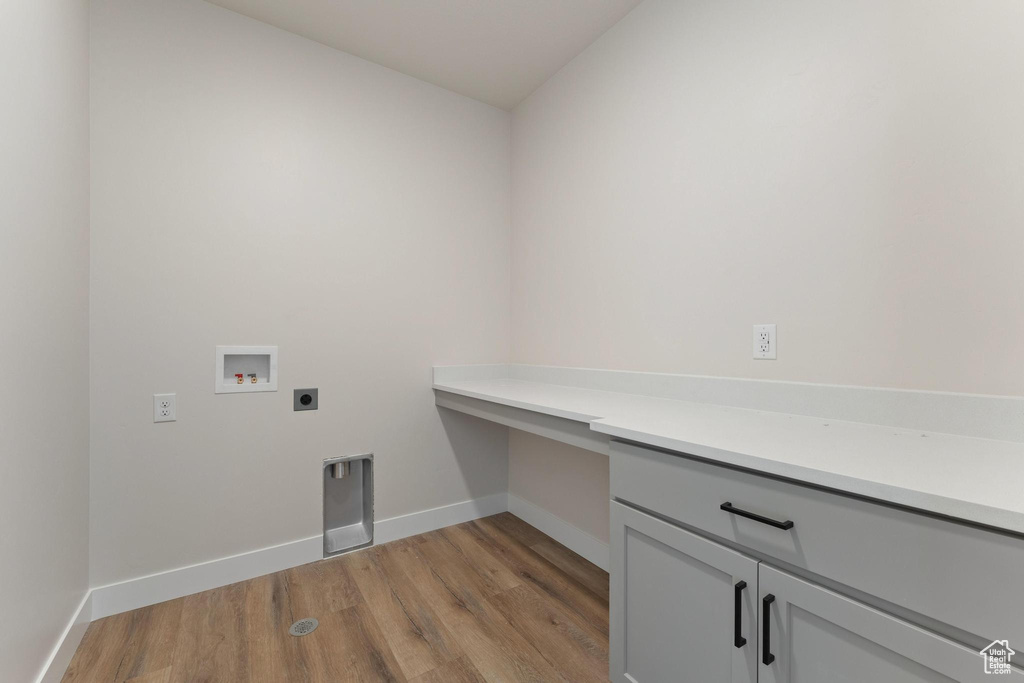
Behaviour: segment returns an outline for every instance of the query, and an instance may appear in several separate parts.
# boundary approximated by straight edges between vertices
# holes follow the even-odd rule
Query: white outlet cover
[[[172,422],[176,421],[176,394],[153,394],[154,423],[168,422]]]
[[[760,324],[753,327],[753,359],[762,359],[773,360],[777,359],[777,345],[776,324]]]

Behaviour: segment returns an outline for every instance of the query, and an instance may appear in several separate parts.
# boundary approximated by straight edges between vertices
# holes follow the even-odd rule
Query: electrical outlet
[[[294,389],[293,411],[314,411],[318,410],[318,388],[309,388],[307,389]]]
[[[176,421],[176,394],[154,394],[153,398],[154,416],[153,420],[155,423]]]
[[[753,359],[768,359],[773,360],[777,359],[776,324],[762,324],[753,326]]]

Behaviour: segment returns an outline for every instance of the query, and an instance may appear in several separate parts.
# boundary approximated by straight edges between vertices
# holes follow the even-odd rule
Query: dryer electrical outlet
[[[762,324],[753,326],[753,359],[768,359],[773,360],[777,359],[776,324]]]
[[[293,411],[314,411],[318,410],[318,388],[308,388],[306,389],[295,389],[293,396]]]

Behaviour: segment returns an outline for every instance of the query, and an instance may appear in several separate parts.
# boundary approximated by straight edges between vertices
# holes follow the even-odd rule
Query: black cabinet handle
[[[771,652],[770,622],[771,612],[770,608],[776,597],[772,594],[766,594],[762,600],[762,635],[763,639],[762,646],[762,663],[765,665],[770,665],[775,661],[775,657]]]
[[[734,507],[731,502],[725,502],[720,505],[720,509],[732,514],[751,519],[776,528],[786,530],[790,530],[795,526],[794,522],[788,520],[781,522],[750,512]]]
[[[746,581],[739,581],[734,587],[734,644],[736,648],[742,648],[747,643],[747,639],[742,636],[742,592],[747,586]]]

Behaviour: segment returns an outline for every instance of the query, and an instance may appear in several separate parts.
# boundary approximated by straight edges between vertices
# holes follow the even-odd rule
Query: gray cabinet
[[[760,639],[759,683],[803,683],[883,681],[887,683],[938,683],[982,681],[988,679],[979,653],[897,618],[762,563],[759,568]],[[1011,680],[1021,680],[1020,675],[1012,675]]]
[[[954,627],[940,634],[959,639],[965,632],[977,638],[967,643],[978,648],[1000,638],[1024,648],[1024,539],[975,528],[855,498],[627,444],[612,443],[610,467],[612,497],[676,522],[710,538],[723,541],[764,562],[844,586],[905,611],[901,616],[921,615],[929,619],[921,624],[934,630],[942,624]],[[727,502],[738,508],[779,521],[793,521],[794,527],[784,530],[720,509]]]
[[[860,683],[868,681],[891,683],[966,683],[991,680],[977,651],[687,530],[616,501],[611,502],[611,637],[610,670],[612,681],[627,683]],[[1009,680],[1024,681],[1024,673],[1015,669]]]
[[[613,502],[611,513],[611,639],[613,644],[610,659],[612,680],[634,683],[754,683],[757,673],[757,561],[749,557],[636,510]]]
[[[991,680],[979,650],[992,641],[1006,641],[1019,652],[1024,645],[1024,585],[1019,580],[1024,561],[1024,542],[1017,537],[956,523],[681,456],[616,442],[611,445],[611,679],[636,683],[864,683],[974,682]],[[1024,682],[1024,669],[1014,668],[1007,679]],[[739,622],[742,643],[736,647],[732,628]],[[742,581],[746,586],[737,604],[734,587]]]

